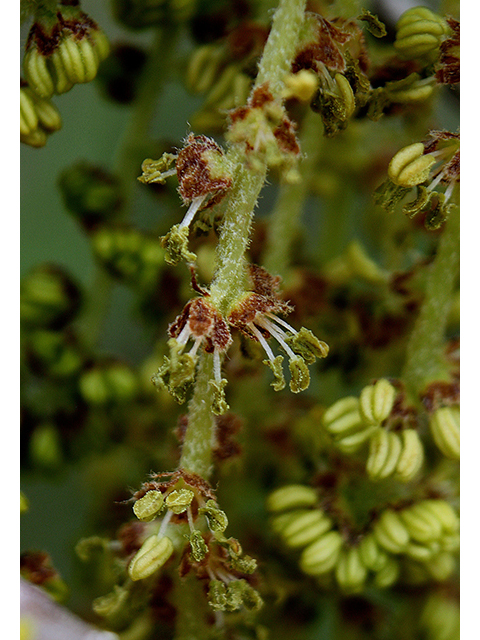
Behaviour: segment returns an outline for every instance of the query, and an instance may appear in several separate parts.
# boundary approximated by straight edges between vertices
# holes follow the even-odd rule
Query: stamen
[[[196,213],[199,209],[207,196],[203,195],[193,198],[184,218],[180,224],[179,229],[189,226],[193,219]]]
[[[275,321],[284,327],[295,335],[299,332],[295,329],[288,323],[283,319],[273,314],[266,312],[264,316],[268,316],[271,320]]]
[[[157,538],[160,539],[165,536],[165,532],[170,521],[173,515],[172,511],[168,510],[167,513],[164,518],[157,534]]]
[[[177,342],[181,345],[185,346],[189,339],[192,333],[190,328],[189,325],[188,320],[185,325],[181,331],[177,339]]]
[[[216,382],[220,384],[221,382],[221,366],[220,353],[218,349],[214,349],[213,359],[214,365],[214,378]]]
[[[272,322],[266,318],[263,317],[258,320],[256,320],[258,324],[268,330],[272,335],[279,343],[285,351],[290,358],[296,358],[295,354],[285,341],[282,334]]]
[[[203,339],[203,336],[200,336],[196,338],[193,346],[189,353],[189,354],[192,358],[195,357],[196,354],[201,343]]]
[[[431,191],[440,183],[444,176],[444,172],[440,171],[435,178],[430,184],[427,188],[427,191]]]
[[[191,532],[195,531],[194,530],[194,527],[193,518],[190,505],[187,508],[187,515],[189,527]]]
[[[275,358],[274,354],[263,335],[261,333],[253,323],[249,323],[247,326],[251,329],[252,332],[257,338],[261,344],[267,355],[270,361],[273,362]]]
[[[444,204],[446,204],[449,200],[451,196],[456,183],[455,179],[454,181],[450,182],[446,190],[445,191],[445,199]]]

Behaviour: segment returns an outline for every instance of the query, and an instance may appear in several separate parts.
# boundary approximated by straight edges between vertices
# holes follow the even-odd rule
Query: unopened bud
[[[412,429],[407,429],[401,432],[400,437],[402,441],[402,450],[395,469],[396,477],[403,482],[408,482],[419,472],[424,460],[424,450],[422,442],[416,430]]]
[[[455,460],[460,460],[460,411],[459,407],[452,406],[450,407],[443,407],[435,411],[429,420],[430,430],[436,445],[446,457]]]
[[[370,439],[369,446],[369,454],[366,467],[367,472],[370,477],[375,480],[383,479],[393,474],[401,453],[402,447],[400,437],[395,433],[387,431],[382,428],[378,428]]]
[[[299,560],[300,567],[307,575],[320,575],[329,571],[334,567],[338,559],[343,542],[341,535],[336,531],[329,531],[304,549]]]
[[[409,532],[398,513],[390,509],[386,509],[381,515],[379,519],[375,524],[373,528],[373,533],[378,543],[386,550],[395,554],[400,553],[404,550],[408,543],[410,538]]]
[[[174,550],[172,541],[166,536],[159,539],[155,534],[146,539],[142,546],[129,564],[128,571],[130,578],[134,581],[144,579],[150,576],[165,564],[172,554]]]
[[[335,576],[340,587],[345,591],[350,593],[361,591],[367,577],[367,569],[362,560],[359,551],[360,550],[356,547],[342,549],[335,570]]]
[[[391,557],[388,557],[387,561],[383,567],[375,574],[374,581],[375,585],[379,588],[387,588],[394,584],[397,580],[399,576],[400,572],[400,567],[398,561]]]
[[[364,388],[360,394],[359,407],[362,418],[369,424],[379,424],[389,416],[393,406],[396,394],[396,391],[392,384],[386,379],[380,379],[375,383]]]

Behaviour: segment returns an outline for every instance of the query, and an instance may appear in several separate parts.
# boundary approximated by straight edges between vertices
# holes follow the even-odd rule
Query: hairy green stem
[[[242,147],[238,145],[232,145],[227,155],[232,164],[236,167],[233,186],[227,203],[216,251],[217,267],[211,290],[211,302],[225,315],[230,305],[240,297],[245,288],[244,254],[248,244],[254,211],[259,195],[265,181],[267,170],[266,164],[258,172],[252,172],[246,165]],[[194,393],[189,405],[188,425],[184,440],[180,465],[207,478],[211,471],[213,433],[214,423],[211,411],[212,395],[209,382],[213,377],[213,364],[211,355],[203,353],[197,374]],[[281,97],[284,76],[289,72],[300,30],[303,23],[306,0],[281,0],[275,15],[271,31],[266,44],[255,86],[268,82],[270,90],[277,99]]]
[[[146,63],[140,79],[137,96],[129,120],[118,145],[113,164],[112,171],[118,178],[123,196],[123,203],[120,217],[126,219],[135,184],[135,178],[139,175],[141,163],[144,158],[143,150],[160,91],[168,73],[169,66],[165,56],[172,51],[177,30],[166,28],[156,34]],[[101,265],[97,264],[93,282],[87,300],[81,323],[81,331],[86,344],[93,348],[97,343],[109,309],[114,282],[112,278]]]
[[[446,370],[443,360],[443,354],[445,343],[445,332],[454,289],[459,271],[460,245],[460,220],[459,207],[455,206],[451,213],[439,242],[437,253],[430,269],[426,285],[425,298],[408,344],[403,374],[403,378],[412,394],[418,395],[429,381],[445,378]]]
[[[271,216],[264,260],[264,265],[270,273],[286,277],[291,263],[291,249],[300,229],[300,220],[308,194],[310,182],[323,145],[322,132],[323,127],[320,117],[309,109],[304,120],[300,137],[300,145],[304,158],[299,167],[302,179],[298,183],[281,185],[275,206]]]

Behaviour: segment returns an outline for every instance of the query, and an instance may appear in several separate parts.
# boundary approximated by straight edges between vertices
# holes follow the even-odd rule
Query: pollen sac
[[[177,489],[170,492],[165,499],[165,504],[167,508],[177,514],[185,512],[191,504],[195,496],[194,492],[190,489],[180,488],[182,489]]]
[[[150,490],[143,497],[136,501],[133,507],[133,510],[138,519],[144,522],[148,522],[151,521],[157,517],[163,506],[164,502],[163,494],[159,491]]]
[[[224,532],[228,525],[228,519],[226,515],[223,511],[219,509],[216,503],[212,500],[208,500],[205,506],[199,509],[199,513],[205,515],[209,528],[213,533],[218,532]]]
[[[314,363],[317,358],[324,358],[328,356],[329,348],[325,342],[321,341],[309,330],[303,327],[293,336],[288,336],[286,339],[287,344],[291,347],[294,352],[302,358],[309,365]]]
[[[20,141],[33,147],[41,147],[45,145],[47,141],[48,135],[60,129],[62,125],[60,113],[53,103],[47,98],[41,98],[33,91],[32,91],[24,80],[20,88]]]
[[[439,48],[442,41],[448,30],[448,26],[445,20],[425,7],[413,7],[402,14],[396,25],[396,37],[394,46],[403,58],[416,59],[423,56],[428,56],[434,59],[437,57]]]
[[[173,553],[174,549],[172,541],[166,536],[159,538],[155,534],[146,539],[142,546],[130,563],[128,569],[128,574],[133,581],[141,580],[149,577],[164,565]]]
[[[199,530],[193,530],[190,536],[190,542],[191,554],[195,561],[200,562],[203,560],[208,552],[208,548],[206,543],[202,535]]]

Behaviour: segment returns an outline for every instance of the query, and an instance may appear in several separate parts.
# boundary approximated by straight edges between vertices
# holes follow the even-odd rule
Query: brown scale
[[[20,570],[22,575],[32,583],[38,585],[42,585],[49,580],[58,576],[57,572],[52,566],[50,556],[45,552],[29,551],[22,554],[20,558]]]
[[[26,46],[27,51],[33,44],[38,49],[43,56],[50,56],[59,46],[61,37],[64,31],[69,31],[76,41],[88,36],[89,30],[98,30],[98,25],[85,13],[79,13],[78,18],[72,19],[64,19],[60,11],[57,14],[57,22],[49,32],[40,23],[34,23],[31,28],[27,37]]]
[[[458,405],[460,401],[460,385],[458,381],[451,382],[441,381],[437,381],[428,385],[421,397],[422,402],[427,412],[432,413],[438,409],[447,406]]]
[[[439,64],[436,71],[435,76],[438,82],[442,84],[458,84],[460,81],[460,23],[451,17],[447,17],[447,22],[454,34],[442,42],[440,46],[440,57]]]

